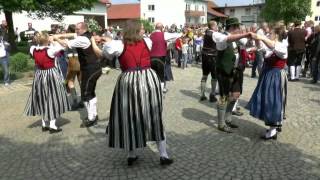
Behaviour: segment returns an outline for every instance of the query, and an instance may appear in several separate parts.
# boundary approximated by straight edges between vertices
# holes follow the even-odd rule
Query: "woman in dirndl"
[[[284,118],[287,96],[287,77],[284,68],[286,64],[286,60],[288,55],[287,48],[288,44],[286,38],[285,32],[283,27],[275,27],[272,31],[270,39],[252,33],[252,37],[257,40],[261,40],[266,46],[265,62],[263,71],[259,79],[258,83],[250,100],[248,106],[251,115],[265,122],[265,125],[270,127],[266,132],[261,138],[265,140],[277,139],[277,132],[281,132],[282,122]]]
[[[114,91],[111,106],[109,123],[107,129],[109,143],[109,147],[123,149],[128,152],[128,166],[132,165],[138,158],[135,152],[136,149],[146,147],[147,141],[156,141],[160,155],[160,165],[168,165],[174,162],[169,158],[166,149],[166,140],[163,122],[162,110],[163,111],[161,83],[156,73],[151,69],[150,50],[152,46],[152,41],[148,38],[143,38],[144,30],[143,25],[137,21],[128,21],[123,32],[123,40],[112,40],[107,37],[102,37],[105,42],[102,52],[96,44],[94,38],[92,38],[92,45],[97,55],[106,57],[119,56],[119,61],[122,72],[119,76]]]
[[[49,131],[51,135],[53,133],[57,133],[62,131],[62,129],[56,126],[56,119],[60,117],[64,113],[70,109],[63,77],[57,67],[56,58],[57,54],[63,49],[61,46],[54,44],[49,45],[52,41],[47,33],[39,33],[35,36],[35,40],[37,44],[36,46],[31,46],[30,52],[35,61],[36,69],[33,82],[32,89],[27,102],[25,109],[25,114],[29,116],[36,116],[38,115],[42,117],[42,132]]]

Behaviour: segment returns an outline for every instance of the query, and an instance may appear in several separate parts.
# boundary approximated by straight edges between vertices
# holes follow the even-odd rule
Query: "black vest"
[[[80,68],[82,69],[86,69],[90,67],[90,66],[99,65],[99,60],[94,51],[91,44],[90,45],[87,49],[76,48],[77,52],[78,52],[78,56],[80,64]],[[85,33],[80,36],[84,36],[87,37],[91,42],[91,37],[92,35],[88,32]]]
[[[217,56],[217,53],[216,44],[213,40],[212,36],[213,32],[209,30],[206,30],[204,37],[204,42],[203,46],[202,53]]]

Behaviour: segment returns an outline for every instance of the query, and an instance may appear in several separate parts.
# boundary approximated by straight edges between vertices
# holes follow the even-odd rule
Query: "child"
[[[182,50],[182,69],[187,68],[188,58],[188,50],[189,46],[188,43],[188,39],[186,38],[183,39]]]
[[[49,130],[50,134],[55,133],[62,131],[62,129],[56,126],[56,119],[62,114],[71,109],[68,101],[65,87],[63,83],[63,78],[61,74],[56,66],[55,60],[58,54],[63,48],[60,46],[49,46],[49,43],[52,41],[47,33],[38,33],[34,38],[38,46],[31,46],[30,52],[33,57],[35,61],[36,69],[31,92],[25,108],[25,114],[29,116],[34,116],[38,115],[42,116],[42,131],[44,132]]]

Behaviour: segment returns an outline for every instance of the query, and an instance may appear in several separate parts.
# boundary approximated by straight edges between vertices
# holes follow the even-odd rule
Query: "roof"
[[[228,16],[224,14],[213,9],[208,9],[207,12],[212,15],[215,16],[219,17],[223,17],[227,18]]]
[[[107,11],[108,15],[108,19],[139,19],[140,17],[140,4],[113,4]]]
[[[208,5],[207,3],[208,8],[207,12],[212,15],[218,17],[226,17],[224,18],[229,17],[224,14],[215,10],[214,8],[217,8],[217,5],[212,1],[208,1]]]
[[[111,1],[109,0],[99,0],[99,2],[104,4],[111,3]]]

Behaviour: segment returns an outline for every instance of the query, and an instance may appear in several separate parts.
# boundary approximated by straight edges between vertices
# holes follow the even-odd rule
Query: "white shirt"
[[[257,35],[263,36],[263,37],[267,38],[266,35],[266,34],[263,29],[260,28],[257,32]],[[259,52],[259,50],[262,50],[266,48],[266,45],[261,41],[259,41],[259,47],[257,47]]]
[[[187,44],[183,44],[182,47],[182,52],[183,54],[187,54],[188,53],[188,49],[189,45]]]
[[[228,35],[223,34],[219,32],[213,32],[212,37],[213,41],[216,43],[216,47],[218,51],[221,51],[226,49],[227,47],[227,43]]]
[[[76,39],[70,40],[67,42],[68,47],[72,49],[72,48],[76,48],[87,49],[91,44],[90,38],[89,40],[87,37],[83,36],[78,36],[76,37],[74,38]]]
[[[110,41],[105,43],[102,50],[103,54],[106,58],[111,59],[115,56],[120,56],[122,53],[124,49],[124,45],[122,40],[112,40]],[[151,39],[146,37],[144,40],[146,43],[147,46],[150,51],[152,47],[152,43]]]
[[[165,41],[170,41],[168,40],[173,41],[174,41],[178,38],[181,37],[182,34],[180,33],[174,33],[164,32],[164,37]],[[156,32],[161,32],[163,31],[157,30],[153,31]]]
[[[265,58],[266,58],[270,57],[274,52],[279,58],[283,59],[287,59],[288,55],[288,49],[287,51],[288,44],[285,39],[281,42],[276,42],[275,45],[274,49],[271,49],[267,47],[265,47],[266,55],[265,53]]]

